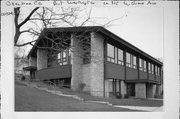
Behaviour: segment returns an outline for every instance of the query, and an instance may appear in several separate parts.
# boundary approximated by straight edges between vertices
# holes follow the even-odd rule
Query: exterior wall
[[[124,66],[123,66],[116,64],[108,62],[106,64],[107,69],[106,67],[107,71],[106,69],[106,77],[108,78],[121,79],[125,79],[124,70]]]
[[[92,32],[91,35],[91,69],[90,67],[91,71],[91,81],[90,83],[91,87],[90,91],[92,95],[97,96],[103,97],[104,93],[104,40],[101,36],[94,32]]]
[[[36,68],[37,64],[37,58],[35,57],[29,57],[29,66],[35,66]]]
[[[146,98],[146,83],[136,83],[135,86],[135,96],[138,98]]]
[[[156,85],[154,84],[149,84],[151,85],[146,85],[147,87],[147,97],[150,98],[154,98],[156,91]]]
[[[79,90],[79,86],[82,82],[82,77],[84,76],[82,76],[83,60],[80,56],[81,47],[78,42],[78,39],[76,39],[74,34],[71,34],[71,44],[72,50],[71,55],[72,71],[71,86],[72,90]]]
[[[149,80],[155,80],[155,78],[153,74],[149,74]]]
[[[71,65],[63,65],[65,66],[60,66],[48,68],[42,69],[37,71],[36,74],[36,78],[40,80],[54,79],[65,78],[70,78],[71,76]]]
[[[126,67],[126,79],[129,80],[137,80],[138,78],[138,70],[136,69],[134,69]]]
[[[147,79],[147,73],[145,72],[139,71],[139,78],[142,79]]]
[[[47,50],[37,49],[37,70],[38,70],[42,69],[47,68]]]
[[[91,81],[90,76],[91,78],[90,69],[90,64],[85,64],[87,65],[83,65],[82,75],[83,83],[87,84],[86,85],[84,89],[84,91],[90,91],[90,79]]]

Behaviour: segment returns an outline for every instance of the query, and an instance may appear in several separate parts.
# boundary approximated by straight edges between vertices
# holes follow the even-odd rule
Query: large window
[[[143,69],[144,67],[144,71],[145,73],[147,71],[146,66],[146,61],[144,59],[144,64]]]
[[[123,60],[123,50],[122,50],[118,48],[113,46],[114,45],[108,44],[107,45],[107,60],[110,62],[112,62],[116,64],[124,65]]]
[[[131,67],[131,57],[130,53],[126,52],[126,65],[127,67]]]
[[[153,66],[151,68],[153,69],[151,70],[153,75],[154,73],[154,64],[150,64]]]
[[[157,67],[157,74],[159,77],[161,72],[159,67]]]
[[[149,73],[154,74],[155,74],[156,70],[157,70],[159,70],[155,68],[157,67],[153,64],[152,63],[148,63],[148,69]],[[157,71],[157,72],[158,72],[159,71]]]
[[[135,58],[137,57],[132,55],[132,60],[133,64],[132,62],[133,66],[131,67],[136,69],[137,68],[137,64],[136,60],[138,59]]]
[[[139,58],[139,70],[143,71],[143,64],[142,66],[143,63],[141,58]]]
[[[69,64],[69,56],[70,58],[69,54],[69,50],[70,49],[59,52],[57,56],[58,64],[61,65],[65,65]]]
[[[148,63],[148,72],[151,73],[151,63]]]
[[[126,53],[126,66],[128,67],[135,68],[136,70],[137,66],[137,57],[127,52]]]
[[[139,59],[139,70],[142,71],[146,72],[146,61],[140,58]]]
[[[123,60],[123,50],[119,49],[118,50],[118,64],[124,65]]]
[[[155,75],[157,75],[157,66],[155,64]]]
[[[110,45],[109,43],[107,46],[107,60],[114,63],[115,61],[115,55],[114,50],[114,46]]]

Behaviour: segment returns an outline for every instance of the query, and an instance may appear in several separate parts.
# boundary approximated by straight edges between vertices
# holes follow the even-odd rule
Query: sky
[[[111,27],[106,28],[109,30],[125,40],[130,43],[154,57],[158,58],[162,58],[163,56],[163,9],[159,7],[153,8],[143,7],[125,8],[113,7],[110,7],[106,8],[97,8],[93,9],[93,15],[98,16],[103,16],[108,18],[112,20],[112,19],[116,19],[118,17],[122,17],[122,18],[118,20],[113,22]]]
[[[156,58],[163,58],[163,9],[160,7],[128,7],[124,8],[120,7],[92,7],[91,16],[95,22],[100,24],[92,24],[95,25],[102,25],[108,22],[108,21],[112,21],[111,26],[107,27],[107,29],[123,39],[137,47],[147,53]],[[82,12],[89,13],[89,8],[85,8],[87,9]],[[27,39],[27,35],[23,35],[22,39]],[[27,48],[29,52],[30,47],[27,47]]]

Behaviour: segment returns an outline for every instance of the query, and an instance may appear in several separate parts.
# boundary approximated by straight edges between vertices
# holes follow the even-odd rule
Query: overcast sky
[[[123,17],[122,18],[118,20],[113,22],[112,26],[108,27],[107,29],[114,33],[125,40],[139,48],[154,57],[158,58],[162,58],[163,56],[163,9],[159,7],[148,8],[148,7],[125,8],[115,7],[96,7],[98,8],[93,8],[92,15],[101,17],[100,16],[109,18],[110,20],[115,19],[119,17]]]
[[[163,58],[163,9],[159,7],[130,7],[126,8],[116,7],[93,7],[92,10],[91,15],[92,19],[94,17],[100,17],[97,19],[95,19],[95,22],[102,24],[102,25],[108,21],[114,20],[115,19],[120,18],[120,19],[113,21],[111,26],[107,27],[107,29],[125,40],[130,43],[147,53],[156,58]],[[27,39],[27,36],[21,38],[26,39]],[[89,10],[89,8],[87,8],[87,13]]]

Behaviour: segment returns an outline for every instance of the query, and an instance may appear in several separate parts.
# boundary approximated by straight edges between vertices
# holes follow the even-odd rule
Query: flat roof
[[[42,31],[41,34],[37,40],[35,44],[35,46],[33,46],[33,47],[30,51],[28,55],[28,57],[32,55],[33,51],[37,50],[36,49],[36,47],[35,47],[40,41],[43,37],[45,32],[67,32],[71,33],[76,32],[76,33],[81,32],[97,32],[105,35],[109,37],[131,49],[147,58],[161,65],[163,65],[163,63],[158,60],[150,55],[141,50],[133,45],[126,41],[120,37],[116,35],[108,30],[101,26],[84,26],[82,27],[63,27],[51,28],[47,28]]]

